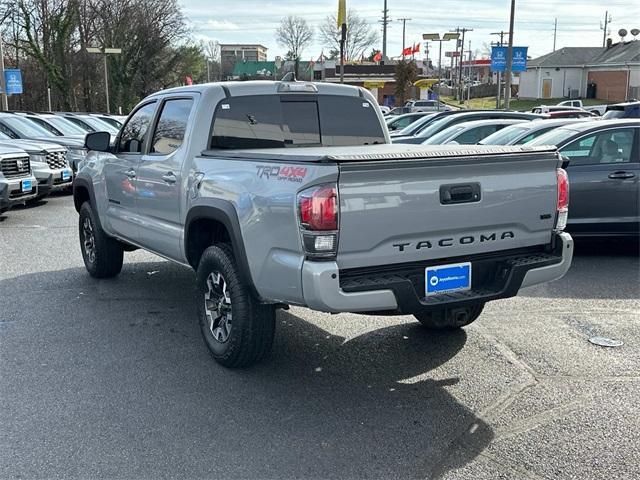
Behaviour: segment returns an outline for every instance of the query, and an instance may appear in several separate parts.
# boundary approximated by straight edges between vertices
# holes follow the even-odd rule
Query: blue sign
[[[19,94],[23,94],[22,78],[20,69],[5,69],[4,76],[5,76],[6,94],[8,95]]]
[[[497,72],[504,72],[506,68],[508,47],[502,46],[492,47],[491,62],[491,70]],[[527,55],[528,47],[512,47],[512,72],[522,72],[526,71],[527,65]]]

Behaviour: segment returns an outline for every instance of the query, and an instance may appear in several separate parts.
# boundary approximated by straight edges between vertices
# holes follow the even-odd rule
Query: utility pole
[[[3,42],[2,35],[0,32],[0,87],[2,90],[2,110],[8,111],[8,98],[6,88],[5,76],[4,55]]]
[[[387,0],[384,0],[384,4],[383,15],[382,19],[380,22],[382,25],[383,39],[382,54],[382,58],[385,62],[387,58],[387,28],[390,21],[388,15]]]
[[[462,104],[463,91],[462,80],[462,62],[464,58],[464,54],[465,36],[466,32],[472,32],[473,29],[466,28],[457,28],[452,32],[461,33],[462,35],[460,46],[460,51],[458,60],[459,64],[458,73],[458,84],[459,100]]]
[[[497,83],[498,89],[497,87],[496,105],[496,109],[499,109],[501,105],[501,87],[502,87],[501,83],[502,77],[501,72],[497,72]],[[496,35],[500,36],[500,41],[494,46],[503,46],[504,42],[504,37],[508,32],[501,31],[499,32],[494,32],[490,35]]]
[[[108,73],[107,54],[120,54],[122,50],[119,48],[101,48],[89,47],[85,50],[89,53],[96,54],[102,54],[104,63],[104,74],[105,88],[106,106],[107,112],[109,115],[110,111],[109,88],[108,85]]]
[[[600,27],[603,31],[603,48],[607,47],[606,46],[606,42],[608,33],[608,25],[612,22],[612,18],[608,13],[608,11],[605,12],[604,24],[601,24]]]
[[[557,31],[557,27],[558,21],[556,16],[554,24],[554,28],[553,47],[553,52],[557,51],[556,50]]]
[[[510,110],[511,90],[513,58],[513,43],[514,31],[515,9],[515,0],[511,0],[510,22],[509,33],[509,40],[507,52],[506,66],[505,93],[505,110]]]
[[[405,41],[406,22],[409,21],[413,20],[410,18],[399,18],[396,20],[401,21],[402,21],[403,26],[402,33],[402,43],[403,57],[404,59]]]

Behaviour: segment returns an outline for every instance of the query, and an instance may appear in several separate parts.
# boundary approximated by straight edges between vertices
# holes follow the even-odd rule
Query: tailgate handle
[[[440,202],[445,205],[449,204],[472,203],[480,201],[481,197],[480,183],[474,183],[472,184],[465,184],[443,185],[440,188]]]

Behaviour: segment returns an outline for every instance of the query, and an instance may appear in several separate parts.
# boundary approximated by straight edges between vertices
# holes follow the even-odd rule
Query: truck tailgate
[[[558,155],[553,150],[469,155],[388,160],[339,161],[338,191],[340,206],[340,225],[337,262],[340,268],[344,269],[441,259],[494,252],[550,243],[555,220],[557,196],[556,168],[560,165]]]

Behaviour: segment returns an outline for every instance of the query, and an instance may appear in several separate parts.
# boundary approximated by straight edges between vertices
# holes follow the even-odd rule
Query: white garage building
[[[594,98],[619,102],[640,97],[640,40],[615,44],[607,48],[595,47],[567,47],[529,61],[526,72],[520,74],[519,98],[536,99],[563,98]]]

